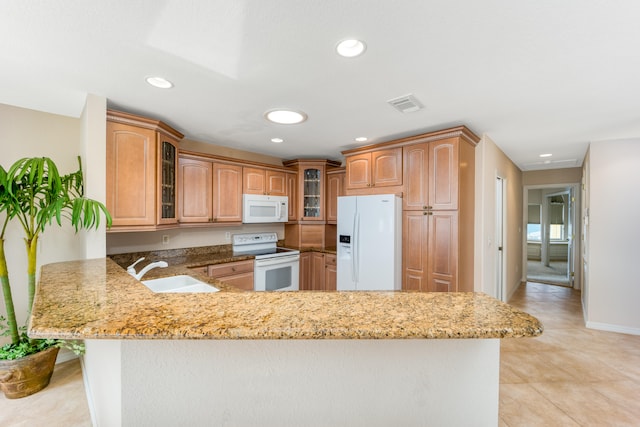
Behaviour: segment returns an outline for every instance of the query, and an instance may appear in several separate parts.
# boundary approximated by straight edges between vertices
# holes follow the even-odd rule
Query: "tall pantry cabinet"
[[[402,187],[391,187],[403,200],[403,242],[402,246],[403,256],[403,289],[423,291],[473,291],[474,206],[475,146],[480,139],[464,126],[454,128],[361,148],[365,150],[402,149]],[[345,152],[347,156],[358,149]]]

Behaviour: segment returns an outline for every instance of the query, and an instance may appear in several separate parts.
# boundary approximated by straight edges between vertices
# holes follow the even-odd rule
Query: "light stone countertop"
[[[150,271],[149,277],[160,277],[164,275],[189,274],[212,284],[222,291],[213,293],[153,293],[112,260],[105,258],[49,264],[42,267],[28,333],[33,338],[104,339],[421,339],[533,337],[542,334],[542,324],[534,317],[482,293],[361,292],[243,292],[188,269],[186,264]]]

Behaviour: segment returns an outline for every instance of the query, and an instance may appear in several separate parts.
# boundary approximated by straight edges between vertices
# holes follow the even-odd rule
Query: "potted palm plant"
[[[50,158],[36,157],[19,159],[6,171],[0,164],[0,213],[3,217],[0,232],[0,279],[7,318],[0,317],[0,334],[12,338],[10,343],[0,347],[0,387],[7,398],[19,398],[35,393],[48,385],[60,346],[69,348],[77,353],[83,350],[82,345],[53,339],[30,339],[26,333],[26,327],[18,327],[9,279],[4,245],[6,228],[10,221],[17,220],[23,228],[28,262],[27,270],[28,308],[30,314],[36,289],[37,246],[39,237],[49,225],[56,224],[62,227],[63,221],[69,221],[76,231],[81,228],[91,229],[99,227],[101,215],[105,215],[107,226],[111,226],[111,217],[103,203],[84,197],[83,177],[81,163],[78,156],[79,167],[77,171],[61,176],[56,165]]]

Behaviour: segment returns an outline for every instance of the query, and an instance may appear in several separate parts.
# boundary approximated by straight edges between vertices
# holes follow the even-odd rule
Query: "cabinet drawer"
[[[330,254],[325,254],[325,265],[331,265],[335,266],[337,263],[337,259],[336,255]]]
[[[208,266],[204,266],[200,267],[195,267],[189,269],[192,271],[206,275],[208,275]]]
[[[208,265],[208,276],[215,278],[249,272],[253,272],[254,268],[254,260],[246,260],[248,261],[243,261],[228,263],[212,265]]]

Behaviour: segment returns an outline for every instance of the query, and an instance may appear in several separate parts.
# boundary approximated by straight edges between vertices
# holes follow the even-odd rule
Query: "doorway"
[[[575,187],[572,185],[561,187],[530,188],[526,192],[526,198],[527,208],[525,212],[527,228],[526,233],[526,280],[532,282],[573,287],[574,283],[574,243]]]

